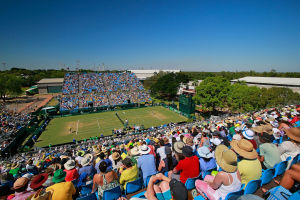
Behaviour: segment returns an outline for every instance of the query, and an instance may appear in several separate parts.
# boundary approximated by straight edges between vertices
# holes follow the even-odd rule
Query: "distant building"
[[[37,84],[39,94],[55,93],[59,93],[62,92],[62,87],[64,79],[65,78],[47,78],[40,80]]]
[[[181,83],[177,93],[178,95],[185,94],[189,94],[194,95],[196,92],[196,86],[198,86],[202,81],[203,80],[199,80],[195,81],[190,81],[186,84]]]
[[[231,83],[234,83],[243,81],[247,83],[247,85],[252,86],[256,86],[262,88],[281,87],[289,88],[295,92],[296,92],[300,93],[300,78],[293,78],[275,77],[253,77],[249,76],[247,77],[241,78],[239,79],[231,80]]]
[[[174,70],[170,69],[164,70],[154,69],[156,70],[129,70],[127,71],[131,71],[131,72],[136,74],[137,78],[140,80],[145,80],[145,79],[150,77],[154,75],[159,73],[160,72],[166,72],[173,73],[171,72],[176,73],[182,71],[180,70]]]

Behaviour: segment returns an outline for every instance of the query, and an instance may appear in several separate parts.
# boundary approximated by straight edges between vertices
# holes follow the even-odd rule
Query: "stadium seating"
[[[261,186],[262,186],[269,183],[273,179],[274,175],[274,170],[272,167],[271,169],[263,170],[262,175],[260,181],[261,179]]]
[[[76,200],[97,200],[97,197],[95,197],[99,195],[95,193],[97,192],[95,192],[90,194],[89,195],[77,198]]]
[[[201,178],[201,173],[200,175],[194,178],[188,178],[186,181],[185,185],[188,190],[191,190],[195,188],[195,181],[200,178]]]
[[[253,180],[249,182],[248,183],[244,190],[244,194],[252,194],[256,192],[261,186],[261,182],[263,181],[260,180]]]
[[[142,178],[138,178],[137,180],[129,182],[126,184],[125,193],[125,195],[139,191],[141,188],[142,190],[143,185]]]
[[[122,192],[120,186],[118,186],[109,190],[105,190],[103,193],[103,195],[102,200],[116,200],[120,197],[122,196]]]
[[[280,175],[284,173],[287,167],[288,163],[288,161],[283,161],[279,163],[274,166],[274,168],[275,172],[273,178],[275,178]]]
[[[236,192],[232,192],[226,195],[226,196],[225,200],[229,200],[230,198],[243,195],[244,191],[243,190],[244,185],[243,183],[240,190]],[[221,198],[220,200],[222,200]]]

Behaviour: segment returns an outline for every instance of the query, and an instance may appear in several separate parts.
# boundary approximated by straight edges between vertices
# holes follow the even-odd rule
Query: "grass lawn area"
[[[76,140],[80,140],[94,136],[99,136],[102,134],[107,135],[111,135],[113,129],[123,128],[122,124],[116,116],[115,113],[117,112],[120,117],[124,122],[127,118],[130,126],[137,125],[144,125],[145,128],[148,128],[152,126],[157,126],[168,123],[173,122],[177,122],[186,121],[187,118],[165,108],[160,106],[156,106],[154,107],[150,107],[133,109],[90,114],[86,114],[74,116],[55,118],[51,120],[46,129],[39,138],[36,146],[40,147],[57,144],[63,143],[70,142],[75,138]],[[68,130],[72,127],[72,133]],[[76,136],[77,125],[78,127],[78,132]]]

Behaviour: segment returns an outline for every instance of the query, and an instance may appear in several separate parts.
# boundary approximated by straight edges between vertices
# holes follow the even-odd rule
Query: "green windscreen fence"
[[[60,93],[62,90],[62,86],[48,86],[47,89],[48,93]]]
[[[179,98],[179,111],[180,111],[187,114],[191,114],[195,113],[195,104],[193,100],[191,95],[180,95]]]

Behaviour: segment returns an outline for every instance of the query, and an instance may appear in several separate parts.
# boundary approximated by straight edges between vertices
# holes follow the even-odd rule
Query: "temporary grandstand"
[[[41,80],[37,83],[37,85],[39,94],[55,93],[59,93],[61,92],[64,79],[62,78],[45,78]]]
[[[238,79],[232,80],[231,81],[232,83],[241,82],[245,82],[250,86],[256,86],[261,88],[280,87],[284,87],[292,89],[295,93],[296,92],[300,93],[300,78],[294,78],[276,77],[254,77],[249,76]]]
[[[128,104],[135,103],[143,103],[152,102],[149,93],[145,90],[143,86],[134,73],[129,72],[117,73],[100,72],[98,73],[69,73],[65,74],[63,87],[62,88],[62,92],[63,96],[60,100],[60,106],[61,110],[77,110],[80,108],[88,108],[95,107],[112,106]]]

